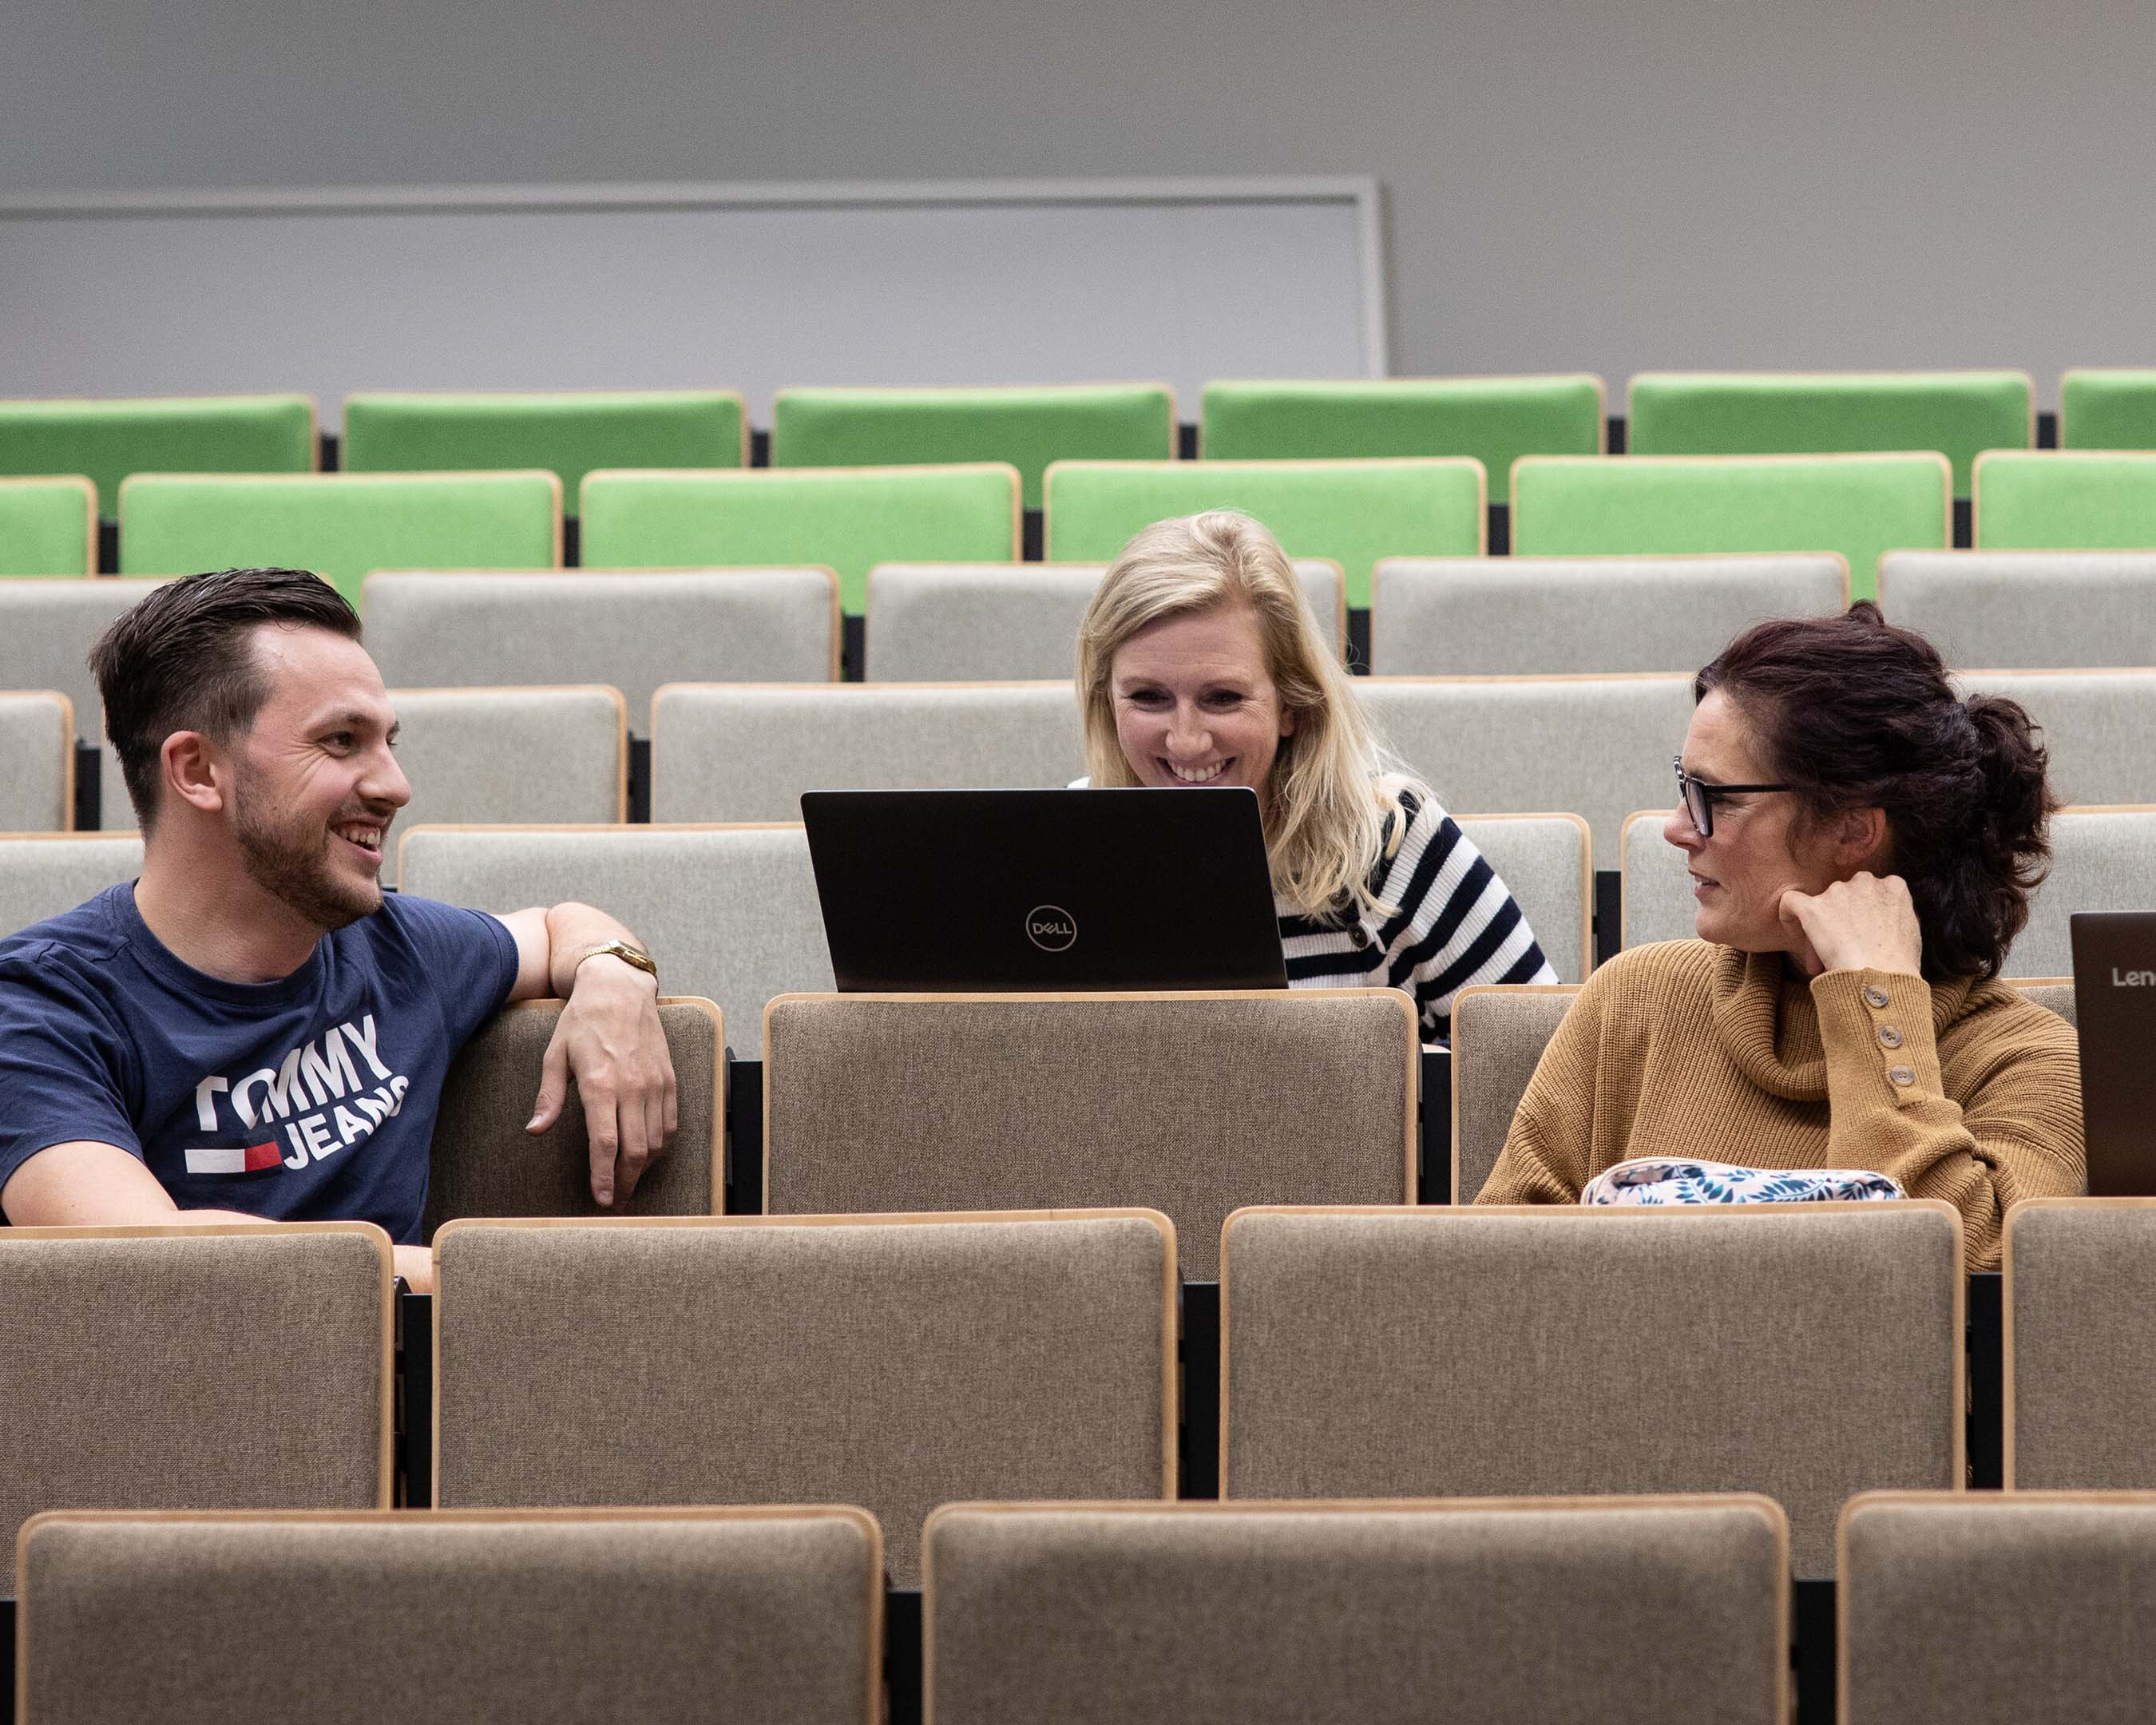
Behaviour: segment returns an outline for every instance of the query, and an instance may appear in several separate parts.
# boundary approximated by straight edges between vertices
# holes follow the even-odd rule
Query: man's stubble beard
[[[262,811],[257,799],[249,793],[244,778],[234,786],[234,830],[248,878],[312,924],[329,932],[340,929],[379,910],[383,898],[378,885],[370,882],[361,890],[340,880],[332,872],[326,851],[336,836],[322,829],[305,834],[294,826],[280,826]]]

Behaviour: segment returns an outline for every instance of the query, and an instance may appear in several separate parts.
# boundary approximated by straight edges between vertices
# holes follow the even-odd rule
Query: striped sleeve
[[[1414,997],[1425,1042],[1448,1039],[1453,999],[1460,988],[1473,983],[1552,983],[1557,980],[1524,915],[1500,877],[1435,798],[1404,791],[1399,799],[1407,831],[1373,884],[1377,899],[1397,907],[1392,916],[1330,926],[1313,919],[1284,915],[1280,926],[1291,986],[1392,986]]]

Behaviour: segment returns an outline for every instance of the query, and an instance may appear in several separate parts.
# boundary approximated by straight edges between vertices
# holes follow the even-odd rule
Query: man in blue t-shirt
[[[396,1242],[398,1273],[430,1288],[431,1256],[418,1243],[436,1104],[449,1064],[460,1045],[508,1001],[565,997],[528,1131],[545,1132],[576,1083],[590,1131],[593,1198],[603,1206],[624,1199],[675,1127],[675,1081],[656,1013],[656,970],[628,931],[603,912],[573,903],[497,916],[382,892],[378,882],[388,825],[411,792],[393,753],[398,721],[352,608],[331,585],[303,571],[234,569],[160,586],[109,629],[91,655],[106,719],[146,842],[141,878],[0,942],[0,1209],[13,1225],[361,1219],[380,1224]]]

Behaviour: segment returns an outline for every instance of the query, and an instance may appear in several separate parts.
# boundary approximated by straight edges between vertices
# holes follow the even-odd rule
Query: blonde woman
[[[1337,658],[1326,645],[1286,554],[1264,526],[1237,512],[1215,511],[1155,523],[1135,535],[1104,577],[1080,626],[1076,670],[1091,784],[1101,787],[1250,786],[1260,797],[1288,980],[1292,987],[1395,986],[1415,998],[1425,1041],[1447,1038],[1453,995],[1467,983],[1553,982],[1556,978],[1511,894],[1423,783],[1396,768],[1376,738]]]

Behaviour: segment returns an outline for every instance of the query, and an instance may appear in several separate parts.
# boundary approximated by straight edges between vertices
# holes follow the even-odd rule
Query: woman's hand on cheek
[[[1783,891],[1779,911],[1784,923],[1800,934],[1817,963],[1804,968],[1814,975],[1824,970],[1866,969],[1920,976],[1922,937],[1907,887],[1901,877],[1861,872],[1813,896],[1792,888]]]

